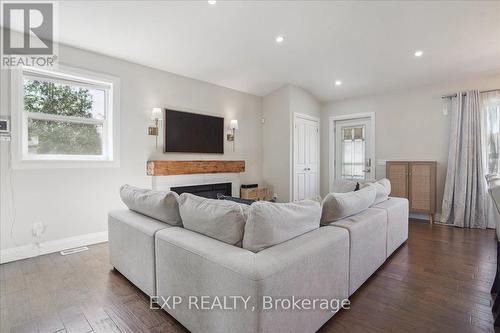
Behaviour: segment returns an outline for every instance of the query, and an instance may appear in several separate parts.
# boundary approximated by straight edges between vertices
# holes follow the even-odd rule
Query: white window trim
[[[108,127],[109,131],[103,136],[113,136],[106,139],[112,141],[112,152],[104,154],[108,157],[88,155],[47,155],[43,156],[31,155],[29,159],[25,159],[24,142],[28,140],[28,133],[22,129],[27,121],[27,114],[24,110],[23,70],[11,70],[11,87],[12,151],[12,169],[19,169],[75,168],[87,168],[120,167],[120,81],[118,77],[63,65],[59,65],[57,70],[31,69],[24,71],[31,71],[35,73],[46,74],[67,80],[73,78],[77,81],[82,80],[91,84],[106,85],[110,86],[109,91],[111,110],[107,115]],[[65,116],[65,121],[96,123],[103,123],[99,120]],[[45,114],[36,114],[36,118],[51,120],[60,120],[62,116],[57,116]]]

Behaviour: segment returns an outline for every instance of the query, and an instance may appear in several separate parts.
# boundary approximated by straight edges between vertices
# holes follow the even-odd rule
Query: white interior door
[[[357,119],[339,120],[335,122],[335,161],[334,165],[335,179],[362,180],[375,179],[375,158],[374,154],[372,118],[359,118]]]
[[[293,197],[293,201],[308,199],[315,199],[319,194],[319,121],[308,117],[304,117],[299,115],[295,115],[294,120],[294,154]]]

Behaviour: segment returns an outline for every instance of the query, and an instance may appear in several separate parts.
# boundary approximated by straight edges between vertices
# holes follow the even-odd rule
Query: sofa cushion
[[[370,208],[377,209],[384,209],[387,213],[387,258],[402,244],[408,239],[408,227],[409,207],[408,200],[404,198],[391,197],[386,200],[376,205],[374,205]]]
[[[387,212],[382,209],[369,208],[360,213],[340,221],[337,221],[324,228],[336,227],[348,229],[349,235],[350,249],[349,262],[350,267],[349,282],[349,295],[351,295],[383,264],[387,256]]]
[[[349,243],[348,232],[341,228],[326,227],[306,233],[291,240],[256,253],[224,243],[182,228],[169,228],[156,233],[157,294],[160,299],[175,295],[186,296],[218,295],[220,300],[225,295],[239,295],[250,298],[246,310],[241,302],[234,310],[220,310],[216,308],[212,311],[190,306],[186,300],[174,307],[163,308],[191,332],[215,333],[226,332],[250,333],[263,332],[277,333],[294,332],[316,332],[335,313],[319,306],[313,309],[301,310],[276,306],[271,310],[264,310],[262,301],[263,295],[276,299],[309,298],[327,298],[333,300],[344,300],[348,295],[349,263]]]
[[[357,181],[341,179],[337,179],[333,181],[333,185],[332,189],[334,193],[345,193],[355,191],[357,188],[359,191],[359,184]]]
[[[377,190],[374,186],[366,186],[358,191],[345,193],[330,193],[323,199],[322,207],[321,224],[325,225],[330,223],[356,214],[370,207],[373,203],[375,199]]]
[[[376,205],[387,200],[390,194],[391,190],[391,185],[390,181],[386,178],[384,178],[377,181],[364,183],[361,184],[361,187],[374,186],[376,189],[376,196],[374,201],[372,205]]]
[[[148,295],[156,295],[155,272],[155,234],[160,230],[174,227],[166,223],[146,216],[128,209],[114,210],[108,214],[108,237],[109,259],[111,264],[122,274]]]
[[[208,199],[184,192],[179,198],[179,208],[184,227],[185,228],[216,239],[229,244],[240,246],[243,238],[244,227],[246,220],[246,212],[249,206],[226,200]]]
[[[179,208],[177,199],[178,195],[174,192],[155,191],[136,187],[129,185],[123,185],[120,189],[120,195],[123,202],[129,209],[142,214],[166,223],[173,226],[182,226],[182,221],[179,212]]]
[[[320,203],[310,200],[290,203],[274,203],[262,201],[257,202],[251,205],[248,212],[248,216],[243,239],[243,248],[247,249],[254,252],[258,252],[264,249],[283,242],[318,228],[321,214]]]

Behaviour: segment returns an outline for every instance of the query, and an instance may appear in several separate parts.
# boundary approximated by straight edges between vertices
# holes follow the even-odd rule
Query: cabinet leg
[[[433,222],[433,214],[429,214],[429,222],[432,226]]]

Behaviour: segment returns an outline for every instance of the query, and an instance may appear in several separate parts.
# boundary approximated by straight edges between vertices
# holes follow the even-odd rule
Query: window
[[[364,171],[365,161],[365,126],[346,127],[342,128],[342,179],[364,179],[365,177]]]
[[[482,106],[486,121],[486,142],[487,174],[499,174],[499,153],[500,145],[499,147],[500,131],[500,91],[492,91],[494,92],[482,93]]]
[[[18,150],[14,160],[20,166],[56,166],[115,165],[118,161],[117,155],[118,127],[118,80],[109,76],[65,68],[61,68],[56,71],[35,69],[25,69],[13,75],[13,101],[17,101],[17,107],[13,108],[20,136],[16,135]]]

